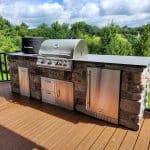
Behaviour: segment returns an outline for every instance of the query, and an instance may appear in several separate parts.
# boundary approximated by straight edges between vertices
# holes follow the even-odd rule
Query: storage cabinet
[[[103,69],[95,68],[88,68],[87,71],[87,90],[86,105],[86,109],[91,112],[95,113],[96,117],[100,118],[104,120],[112,122],[116,124],[118,123],[119,100],[120,82],[120,70]]]
[[[20,67],[18,67],[19,79],[20,94],[24,96],[30,97],[30,92],[29,81],[29,77],[28,68]]]
[[[69,82],[61,81],[57,80],[56,83],[56,103],[61,106],[68,109],[73,110],[73,83]]]
[[[68,82],[54,79],[47,78],[45,77],[41,77],[41,88],[42,100],[43,102],[52,104],[61,106],[67,109],[73,110],[73,104],[74,106],[73,99],[73,84],[72,82]]]

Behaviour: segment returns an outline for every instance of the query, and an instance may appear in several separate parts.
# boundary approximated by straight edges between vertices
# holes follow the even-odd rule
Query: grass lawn
[[[7,80],[6,73],[3,73],[3,80]],[[0,71],[0,81],[2,81],[2,75]],[[8,79],[10,79],[10,75],[8,75]]]
[[[150,110],[150,91],[147,96],[148,101],[147,102],[147,108],[149,108]]]

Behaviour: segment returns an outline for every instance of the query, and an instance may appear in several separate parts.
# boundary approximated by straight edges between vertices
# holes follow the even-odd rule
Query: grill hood
[[[51,57],[56,57],[72,59],[73,58],[78,58],[87,54],[88,54],[88,50],[85,40],[81,39],[48,39],[50,40],[45,40],[41,45],[39,52],[40,55],[43,55]]]

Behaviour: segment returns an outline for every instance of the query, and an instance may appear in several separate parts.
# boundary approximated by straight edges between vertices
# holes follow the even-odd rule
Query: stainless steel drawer
[[[48,78],[44,77],[41,77],[41,88],[42,90],[55,91],[55,80],[53,79]]]
[[[41,91],[42,97],[42,101],[46,103],[53,104],[55,104],[55,93],[47,90],[43,90]]]

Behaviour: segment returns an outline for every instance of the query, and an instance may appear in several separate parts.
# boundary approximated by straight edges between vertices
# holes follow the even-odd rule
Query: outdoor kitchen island
[[[70,71],[58,69],[54,68],[42,67],[37,66],[38,55],[34,54],[13,53],[9,55],[10,72],[11,80],[12,92],[18,93],[44,102],[56,105],[72,110],[76,110],[86,114],[115,124],[119,124],[134,130],[138,130],[140,126],[142,120],[145,107],[146,99],[146,82],[143,81],[145,69],[150,62],[150,58],[142,57],[113,56],[97,55],[87,55],[73,59],[72,60],[72,70]]]

